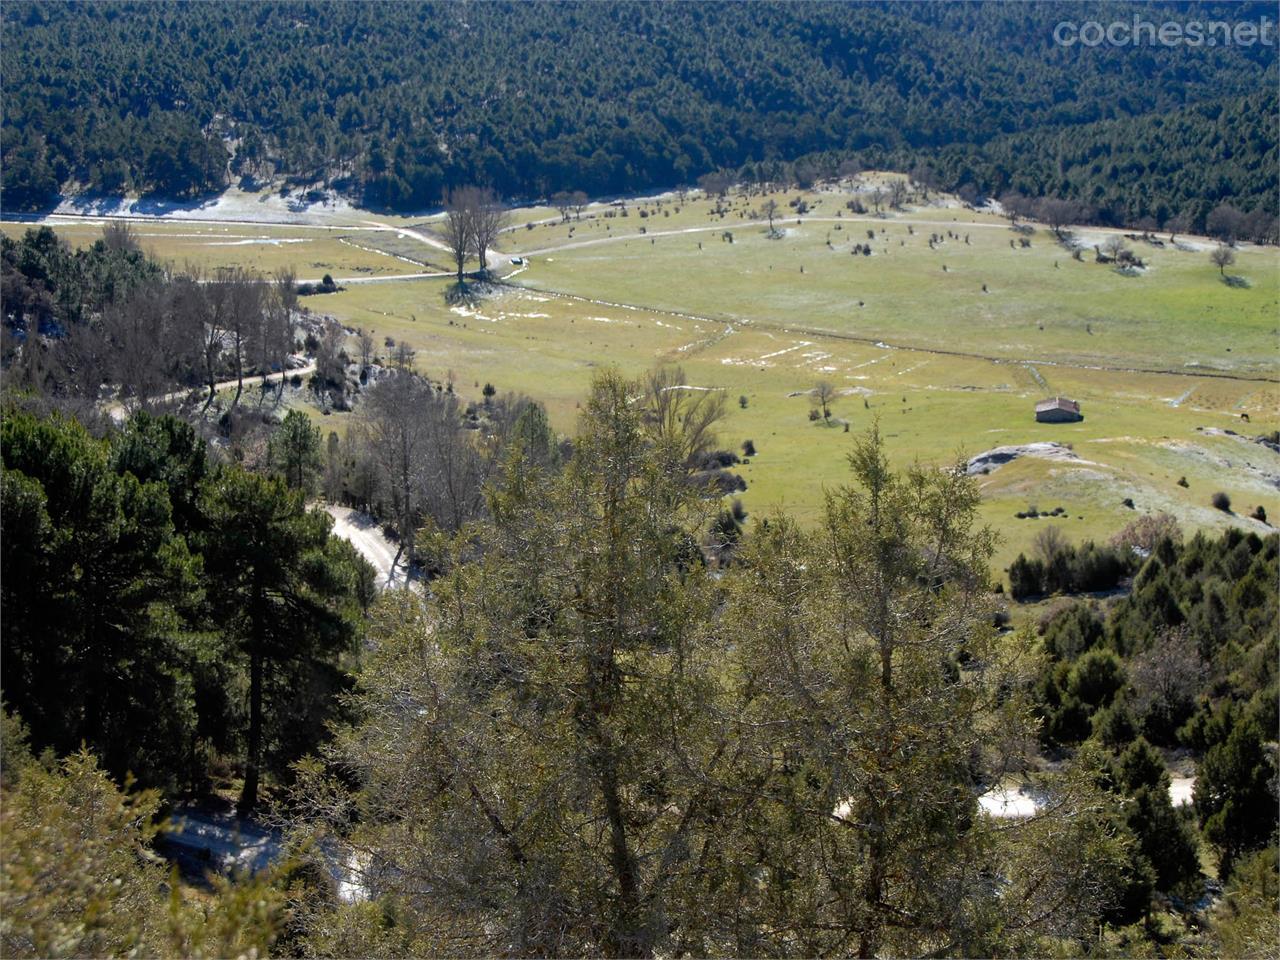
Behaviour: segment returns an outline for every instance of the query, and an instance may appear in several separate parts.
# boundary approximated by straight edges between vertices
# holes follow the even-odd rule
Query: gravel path
[[[334,518],[333,533],[352,543],[356,548],[374,567],[377,572],[377,586],[382,590],[404,588],[415,579],[409,570],[399,546],[384,535],[374,517],[348,507],[327,505],[323,508]]]

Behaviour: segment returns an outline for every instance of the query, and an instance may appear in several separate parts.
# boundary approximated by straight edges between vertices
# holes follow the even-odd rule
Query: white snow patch
[[[1192,805],[1194,795],[1195,777],[1172,777],[1170,783],[1169,791],[1171,801],[1174,807]]]
[[[283,244],[312,242],[312,238],[280,238],[259,237],[238,240],[210,242],[207,246],[230,246],[263,245],[278,246]]]
[[[990,790],[979,797],[979,806],[989,816],[999,819],[1027,819],[1036,815],[1042,804],[1042,799],[1031,793],[1025,785],[1015,788],[1006,786]]]
[[[812,342],[806,341],[802,341],[794,345],[762,356],[758,359],[765,360],[782,355],[807,346],[813,346]]]

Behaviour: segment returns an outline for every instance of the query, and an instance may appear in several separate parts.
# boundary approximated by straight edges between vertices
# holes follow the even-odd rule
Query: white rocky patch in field
[[[1052,441],[997,447],[979,454],[968,461],[967,474],[974,475],[989,473],[998,468],[1021,457],[1031,457],[1048,460],[1081,464],[1093,464],[1077,456],[1072,449],[1064,444]]]

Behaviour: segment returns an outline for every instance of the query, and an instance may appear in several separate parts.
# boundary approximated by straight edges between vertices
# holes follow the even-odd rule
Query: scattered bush
[[[739,463],[739,457],[730,450],[716,450],[705,453],[696,466],[700,470],[711,470],[725,468]]]
[[[747,484],[742,477],[728,470],[716,469],[699,474],[700,479],[710,484],[717,495],[724,496],[747,490]]]
[[[1229,496],[1224,492],[1219,491],[1214,493],[1210,499],[1211,505],[1218,510],[1229,513],[1231,512],[1231,501]]]
[[[1130,551],[1112,546],[1099,546],[1089,540],[1079,547],[1064,542],[1058,527],[1047,527],[1036,539],[1036,557],[1030,559],[1020,553],[1008,569],[1011,596],[1017,600],[1032,596],[1056,593],[1076,593],[1112,590],[1134,571],[1136,560]]]
[[[748,439],[743,442],[742,447],[743,455],[749,457],[756,456],[756,449],[752,440]]]

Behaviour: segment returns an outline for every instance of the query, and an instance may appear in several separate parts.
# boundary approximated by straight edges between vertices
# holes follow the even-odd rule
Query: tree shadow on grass
[[[1237,289],[1247,289],[1252,286],[1248,279],[1242,276],[1230,275],[1222,275],[1221,282],[1229,287]]]
[[[470,284],[465,281],[459,281],[451,284],[444,290],[444,298],[447,305],[452,306],[460,305],[473,307],[479,304],[481,297],[481,292],[476,285]]]

